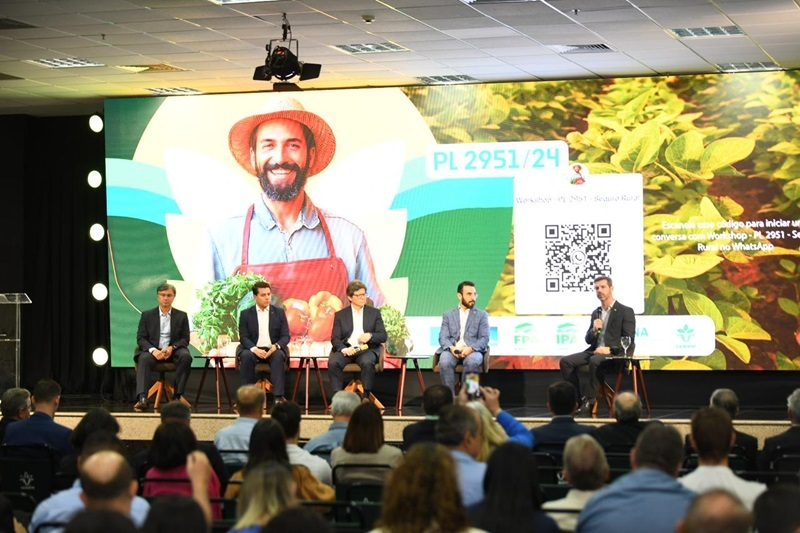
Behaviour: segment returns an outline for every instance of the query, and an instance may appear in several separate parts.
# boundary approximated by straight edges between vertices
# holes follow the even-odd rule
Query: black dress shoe
[[[582,404],[578,412],[584,414],[591,414],[595,403],[593,400],[586,399]]]
[[[137,401],[133,408],[137,412],[145,412],[149,411],[149,405],[146,399],[142,399],[138,401]]]

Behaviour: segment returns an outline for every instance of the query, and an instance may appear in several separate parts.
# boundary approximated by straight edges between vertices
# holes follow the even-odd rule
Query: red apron
[[[271,285],[273,290],[281,299],[296,298],[307,301],[319,291],[325,290],[339,297],[342,301],[346,301],[346,289],[349,279],[345,264],[336,254],[327,224],[321,212],[315,208],[323,231],[330,256],[325,258],[309,259],[284,262],[256,264],[248,264],[248,257],[251,221],[254,213],[254,205],[250,205],[245,219],[242,248],[242,264],[236,267],[233,274],[254,273],[262,275]]]

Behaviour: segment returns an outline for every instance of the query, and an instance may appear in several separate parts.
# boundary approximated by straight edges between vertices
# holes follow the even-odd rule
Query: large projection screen
[[[131,366],[140,311],[156,306],[155,287],[166,280],[178,287],[175,306],[193,315],[195,353],[207,352],[216,341],[201,338],[214,304],[233,306],[230,315],[253,301],[238,298],[254,278],[235,274],[241,253],[243,221],[250,205],[263,204],[259,180],[238,164],[228,144],[233,124],[293,99],[329,126],[337,141],[330,164],[307,180],[305,194],[329,222],[332,244],[351,278],[365,278],[375,305],[389,304],[405,316],[416,353],[433,353],[443,312],[457,305],[456,287],[461,280],[473,280],[479,293],[478,306],[490,312],[492,368],[555,369],[561,356],[582,350],[590,313],[598,307],[591,280],[600,273],[613,277],[616,298],[636,311],[636,355],[652,356],[644,368],[696,370],[796,370],[800,365],[800,266],[800,105],[797,72],[317,91],[120,99],[105,102],[112,365]],[[337,308],[344,294],[316,294],[317,278],[300,269],[301,282],[313,289],[298,298],[289,288],[274,290],[291,315],[312,313],[309,336],[321,340],[330,324],[324,304]],[[289,230],[283,243],[296,260],[327,257],[329,251],[293,246]],[[328,350],[325,342],[309,342],[292,349]],[[261,237],[252,229],[251,251]]]

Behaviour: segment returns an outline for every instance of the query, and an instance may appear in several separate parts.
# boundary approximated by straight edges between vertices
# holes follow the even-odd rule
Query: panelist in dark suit
[[[364,398],[368,399],[373,389],[375,374],[375,366],[379,357],[382,343],[386,342],[387,336],[380,311],[376,308],[366,305],[367,296],[365,284],[357,279],[348,284],[346,292],[350,305],[334,314],[334,319],[331,339],[333,351],[328,364],[330,381],[333,393],[343,389],[343,367],[350,363],[357,363],[361,369],[361,379],[364,389]],[[366,344],[366,349],[358,348]]]
[[[242,311],[239,321],[239,336],[240,342],[238,356],[240,360],[240,369],[243,385],[256,383],[255,365],[259,362],[270,362],[270,379],[276,401],[284,401],[285,377],[286,347],[290,340],[290,332],[286,315],[284,310],[271,304],[271,286],[268,282],[260,281],[255,283],[252,289],[256,305]]]
[[[3,443],[9,445],[19,445],[42,444],[49,446],[58,460],[66,455],[73,454],[74,450],[71,442],[72,430],[55,422],[54,418],[60,403],[61,388],[57,382],[49,379],[42,379],[36,383],[33,390],[32,401],[35,411],[30,417],[16,422],[8,426]]]
[[[624,351],[620,343],[620,337],[629,336],[633,345],[635,334],[635,317],[632,309],[614,300],[612,279],[607,276],[598,276],[594,283],[596,294],[601,304],[592,314],[589,328],[584,339],[590,346],[583,351],[561,358],[560,369],[564,380],[570,382],[575,387],[578,402],[581,407],[579,411],[590,412],[603,379],[603,371],[602,364],[608,355],[622,355]],[[578,368],[585,365],[589,366],[589,383],[582,397],[580,397],[580,385],[577,373]]]
[[[462,375],[462,382],[468,373],[481,373],[484,355],[488,349],[490,338],[490,330],[487,312],[474,307],[477,299],[477,293],[474,283],[470,281],[462,281],[457,288],[458,306],[444,313],[440,330],[439,339],[440,345],[438,349],[440,377],[442,384],[446,386],[455,394],[455,368],[459,363],[463,364],[464,371]]]
[[[182,399],[191,368],[191,356],[188,349],[190,332],[188,317],[186,313],[172,307],[176,292],[174,285],[164,283],[157,288],[158,307],[142,312],[138,328],[137,338],[138,350],[134,359],[137,364],[137,373],[136,384],[137,402],[133,408],[140,413],[148,409],[147,394],[151,374],[156,363],[160,361],[168,361],[176,364],[175,391],[175,400]]]

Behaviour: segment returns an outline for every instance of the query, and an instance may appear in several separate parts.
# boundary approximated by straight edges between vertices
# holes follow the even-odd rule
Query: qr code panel
[[[545,225],[545,292],[593,292],[594,278],[600,274],[611,275],[610,255],[612,224],[559,224],[561,225]]]

